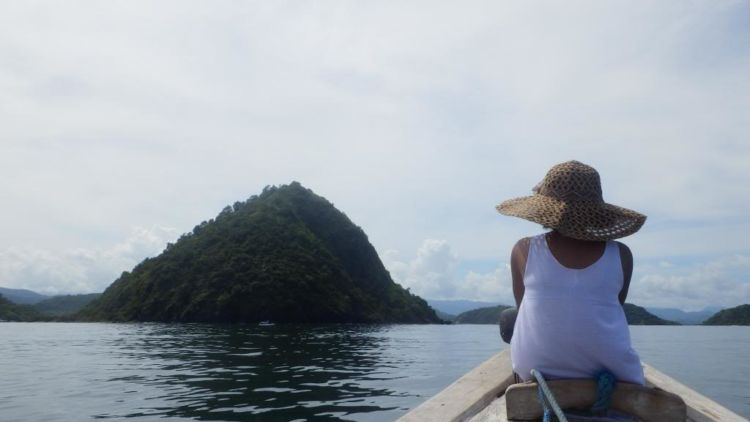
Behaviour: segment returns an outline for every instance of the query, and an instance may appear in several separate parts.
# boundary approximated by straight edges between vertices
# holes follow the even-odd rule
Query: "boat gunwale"
[[[494,355],[464,375],[434,396],[430,398],[397,420],[398,422],[435,421],[465,421],[477,414],[492,403],[497,398],[503,395],[508,386],[514,383],[513,370],[507,371],[510,366],[510,352],[506,349]],[[498,378],[496,374],[501,374]]]
[[[504,349],[467,373],[441,391],[401,417],[397,422],[454,422],[467,421],[490,407],[495,400],[503,398],[505,391],[514,381],[509,349]],[[647,364],[642,363],[647,384],[678,395],[684,400],[687,407],[687,421],[694,422],[748,422],[748,420],[661,372]]]

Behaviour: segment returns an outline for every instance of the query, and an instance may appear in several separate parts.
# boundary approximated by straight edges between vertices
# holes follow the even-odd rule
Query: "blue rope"
[[[603,370],[596,376],[597,384],[597,398],[590,410],[591,413],[597,415],[601,415],[606,413],[610,406],[613,392],[616,384],[616,380],[613,374],[609,371]]]
[[[538,396],[543,409],[543,418],[542,422],[552,422],[552,417],[553,413],[551,407],[548,402],[546,398],[542,389],[541,384],[538,387]]]
[[[538,371],[532,368],[531,374],[536,380],[538,384],[538,392],[540,401],[544,411],[544,417],[543,422],[552,422],[552,420],[562,422],[568,422],[566,417],[556,401],[552,392],[547,385],[543,375]]]
[[[602,370],[595,378],[597,382],[596,400],[588,412],[592,415],[597,416],[606,414],[610,406],[612,397],[616,384],[616,379],[612,373],[607,370]],[[553,409],[543,391],[541,384],[538,385],[538,396],[543,409],[543,422],[549,422],[558,421],[554,414]]]

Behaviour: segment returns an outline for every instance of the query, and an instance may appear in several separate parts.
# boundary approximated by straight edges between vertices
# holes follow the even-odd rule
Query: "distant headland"
[[[750,325],[750,304],[746,304],[723,310],[718,312],[714,315],[703,322],[703,325]]]

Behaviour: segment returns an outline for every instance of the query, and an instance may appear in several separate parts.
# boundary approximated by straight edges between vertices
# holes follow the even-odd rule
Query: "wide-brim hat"
[[[597,241],[610,240],[624,237],[634,233],[640,229],[646,220],[646,216],[633,210],[605,203],[602,196],[601,184],[598,172],[592,167],[577,161],[569,161],[552,167],[542,181],[533,188],[534,195],[507,200],[496,206],[497,211],[502,214],[522,218],[556,230],[566,236],[577,239]]]

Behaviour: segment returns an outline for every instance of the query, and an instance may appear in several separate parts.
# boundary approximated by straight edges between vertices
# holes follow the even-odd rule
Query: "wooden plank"
[[[507,349],[495,355],[416,408],[397,420],[401,422],[451,422],[466,421],[491,404],[498,396],[502,395],[505,390],[513,381],[510,353]]]
[[[467,422],[509,422],[506,411],[506,403],[505,396],[502,395],[491,402],[487,407],[483,409],[477,414],[470,418]]]
[[[632,415],[645,422],[684,422],[686,417],[686,406],[684,401],[677,395],[656,388],[624,383],[617,383],[609,408]],[[592,380],[552,380],[546,381],[559,405],[564,409],[589,409],[596,400],[597,390],[596,383]],[[536,383],[524,383],[510,386],[506,391],[505,395],[507,402],[507,419],[512,420],[537,420],[542,417],[543,411],[538,398],[538,388]]]
[[[648,384],[679,395],[685,402],[687,406],[687,415],[688,421],[697,422],[748,422],[748,420],[710,399],[704,396],[648,365],[644,364],[644,371],[646,378]]]

